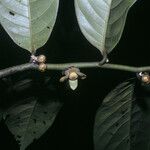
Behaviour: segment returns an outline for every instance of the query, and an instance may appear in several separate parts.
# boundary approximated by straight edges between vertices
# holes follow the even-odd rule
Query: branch
[[[108,69],[124,71],[136,73],[141,72],[150,72],[150,66],[138,67],[128,66],[124,65],[114,64],[107,63],[101,66],[100,67],[99,62],[81,62],[77,63],[72,63],[56,64],[46,64],[47,66],[47,70],[59,70],[61,71],[73,66],[73,67],[80,68],[93,68]],[[28,70],[39,70],[39,65],[32,63],[27,63],[29,64],[25,64],[16,66],[1,70],[0,73],[0,78],[1,78],[14,74],[18,72],[20,72]]]
[[[50,70],[65,70],[65,69],[70,67],[73,66],[77,68],[93,68],[108,69],[117,70],[131,72],[135,73],[142,72],[150,72],[150,66],[138,67],[129,66],[125,65],[113,64],[107,63],[101,66],[100,67],[99,62],[81,62],[79,63],[74,63],[58,64],[47,64],[47,69]]]
[[[38,70],[38,65],[36,65],[32,63],[27,63],[29,64],[24,64],[12,67],[0,70],[0,78],[2,78],[16,73],[28,70]]]

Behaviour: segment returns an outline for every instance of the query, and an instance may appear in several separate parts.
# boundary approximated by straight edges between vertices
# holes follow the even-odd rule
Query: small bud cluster
[[[31,62],[33,63],[37,63],[39,65],[39,69],[41,72],[45,72],[45,71],[47,67],[45,63],[46,62],[46,58],[45,55],[41,55],[36,57],[37,56],[32,55],[31,58]]]
[[[45,55],[41,55],[37,57],[37,60],[39,64],[39,69],[41,72],[45,72],[45,71],[47,67],[45,63],[46,62],[46,58]]]
[[[142,72],[138,74],[138,76],[142,82],[146,84],[150,84],[150,77],[149,73],[142,73]]]

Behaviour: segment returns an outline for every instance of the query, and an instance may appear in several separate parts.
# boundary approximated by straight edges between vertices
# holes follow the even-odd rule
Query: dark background
[[[59,150],[63,149],[70,150],[93,150],[93,136],[92,138],[93,131],[94,117],[97,109],[108,92],[112,89],[119,83],[131,77],[135,77],[135,74],[119,71],[95,69],[82,69],[81,71],[87,75],[87,79],[83,81],[80,81],[78,89],[75,91],[71,91],[66,84],[60,84],[58,79],[62,76],[60,72],[52,71],[44,74],[51,76],[53,81],[52,83],[60,98],[64,103],[64,105],[55,121],[53,125],[38,141],[33,143],[28,149],[31,150],[46,150],[50,149],[55,150]],[[60,0],[60,6],[57,20],[51,37],[45,46],[38,51],[39,54],[45,54],[47,57],[47,62],[54,63],[92,61],[99,61],[101,58],[100,52],[90,44],[88,42],[81,33],[77,23],[74,10],[73,1],[69,0]],[[150,36],[149,11],[150,8],[148,0],[139,0],[129,12],[124,32],[121,40],[117,46],[109,56],[110,62],[115,63],[137,66],[150,65],[149,57],[150,55],[150,45],[149,34]],[[28,62],[30,58],[30,53],[22,49],[15,45],[5,31],[0,26],[0,69]],[[0,146],[5,148],[2,150],[12,149],[17,150],[18,148],[16,143],[3,122],[1,122],[0,133]],[[17,74],[11,77],[11,84],[14,84],[18,81],[27,78],[31,75],[37,79],[37,78],[42,76],[37,73],[25,72],[22,74]],[[5,99],[5,91],[8,87],[2,84],[1,88],[3,92],[3,99]],[[8,104],[2,100],[1,105],[6,108]],[[20,99],[22,98],[19,94],[13,97]],[[23,92],[23,94],[28,94],[27,92]],[[7,80],[8,86],[10,85]]]

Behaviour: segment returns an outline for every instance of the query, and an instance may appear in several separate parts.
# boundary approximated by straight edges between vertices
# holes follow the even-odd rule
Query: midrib
[[[30,50],[32,54],[35,50],[33,43],[32,32],[32,30],[31,25],[32,27],[31,20],[31,13],[30,0],[26,0],[28,1],[28,10],[29,24],[29,33],[30,37],[29,35],[30,41]]]

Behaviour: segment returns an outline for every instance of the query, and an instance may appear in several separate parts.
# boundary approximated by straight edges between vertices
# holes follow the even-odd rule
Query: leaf
[[[94,138],[95,150],[130,150],[130,130],[132,105],[132,101],[134,89],[134,87],[133,83],[129,82],[124,82],[106,96],[102,105],[98,110],[96,116],[95,120],[94,133]]]
[[[36,97],[30,97],[32,98],[28,98],[21,102],[16,104],[9,109],[8,109],[6,117],[6,125],[7,125],[9,130],[13,133],[17,141],[19,142],[20,146],[20,150],[25,150],[25,148],[35,140],[39,138],[44,134],[53,123],[57,114],[60,109],[62,105],[62,104],[58,102],[54,99],[48,99],[50,100],[44,99],[41,100],[44,102],[40,102]]]
[[[130,132],[132,141],[131,146],[131,150],[141,150],[141,149],[145,150],[149,150],[150,148],[150,84],[141,84],[141,82],[140,82],[136,84],[135,92],[136,100],[132,105],[132,113],[131,128]],[[138,103],[138,107],[137,105]]]
[[[54,24],[56,20],[57,12],[58,10],[59,0],[0,0],[0,22],[10,36],[16,44],[23,48],[32,52],[36,51],[36,50],[44,45],[47,41],[52,31]]]
[[[144,84],[140,82],[142,81],[137,81],[133,83],[134,80],[130,80],[121,84],[106,96],[103,103],[98,110],[96,116],[95,120],[94,133],[94,138],[95,150],[142,150],[140,149],[149,150],[150,148],[150,127],[149,129],[150,123],[150,85]]]
[[[88,41],[94,46],[100,50],[102,54],[105,52],[110,53],[119,41],[121,37],[124,27],[127,14],[130,7],[134,4],[136,0],[75,0],[75,3],[76,13],[79,25],[82,32]]]

